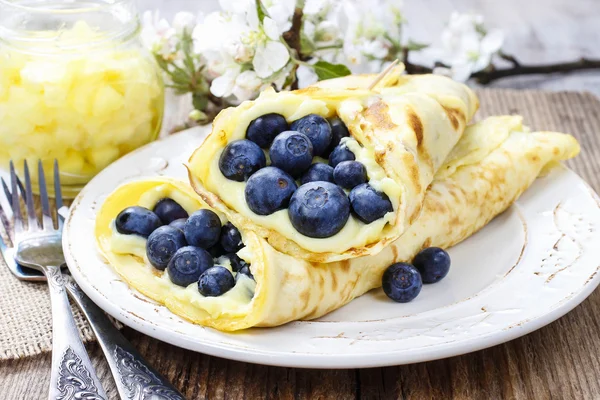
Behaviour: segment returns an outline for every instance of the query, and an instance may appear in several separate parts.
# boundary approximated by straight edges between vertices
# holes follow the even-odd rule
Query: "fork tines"
[[[30,171],[27,161],[24,161],[24,174],[25,186],[20,180],[16,174],[14,163],[10,160],[10,174],[11,176],[10,189],[2,177],[2,184],[4,192],[11,207],[13,212],[13,219],[15,235],[18,235],[24,231],[20,199],[24,198],[28,223],[28,231],[40,230],[40,225],[45,230],[53,230],[54,226],[47,188],[44,170],[41,159],[38,163],[38,176],[39,190],[42,213],[42,218],[41,225],[38,221],[34,201]],[[58,164],[57,159],[54,162],[54,181],[55,201],[56,209],[59,210],[63,205]],[[62,228],[62,219],[57,216],[59,229]]]

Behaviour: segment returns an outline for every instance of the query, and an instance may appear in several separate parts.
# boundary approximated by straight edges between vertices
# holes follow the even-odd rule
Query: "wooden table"
[[[230,361],[188,351],[157,341],[125,327],[124,332],[150,363],[165,375],[190,399],[259,399],[264,398],[307,399],[330,398],[340,399],[379,398],[442,399],[600,399],[600,291],[596,291],[581,306],[552,324],[520,339],[479,352],[443,360],[404,366],[355,370],[308,370],[262,366]],[[573,93],[553,93],[486,90],[480,93],[482,108],[480,116],[504,113],[521,113],[533,128],[572,132],[582,141],[583,153],[569,164],[598,191],[600,187],[600,101],[589,94]],[[50,354],[37,357],[0,363],[0,400],[28,400],[45,398],[50,376]],[[118,398],[112,378],[98,346],[91,344],[90,349],[95,366],[111,399]]]

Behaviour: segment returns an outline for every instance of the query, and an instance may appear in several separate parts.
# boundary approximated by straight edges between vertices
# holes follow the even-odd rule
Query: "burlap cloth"
[[[600,113],[600,101],[589,93],[550,93],[534,91],[525,91],[490,89],[478,90],[481,102],[481,109],[477,116],[477,120],[492,115],[504,113],[518,113],[524,116],[526,124],[537,130],[563,130],[576,135],[586,149],[574,162],[585,179],[599,179],[585,173],[585,166],[589,159],[600,156],[600,144],[598,140],[600,126],[589,121],[600,121],[600,118],[589,118]],[[46,284],[21,282],[12,276],[2,259],[0,261],[0,360],[32,356],[51,350],[51,315],[50,302]],[[73,307],[74,315],[82,337],[86,341],[94,340],[93,332],[78,309]],[[171,115],[172,120],[178,118]]]

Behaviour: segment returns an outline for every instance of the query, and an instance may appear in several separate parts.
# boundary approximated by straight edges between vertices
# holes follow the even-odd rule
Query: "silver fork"
[[[26,230],[21,210],[17,179],[14,166],[11,161],[10,165],[11,179],[11,200],[13,213],[14,259],[18,264],[41,271],[47,279],[51,301],[53,325],[53,344],[51,378],[49,393],[49,400],[82,397],[92,399],[106,399],[107,397],[94,369],[78,333],[65,289],[66,281],[61,271],[61,265],[65,263],[62,247],[62,222],[59,217],[59,228],[55,230],[50,208],[42,163],[38,163],[39,187],[42,209],[42,219],[40,224],[35,211],[31,181],[28,165],[24,164],[26,214],[28,222]],[[63,205],[59,193],[57,199],[57,210]]]
[[[90,324],[106,357],[117,387],[121,399],[131,399],[140,400],[154,398],[160,398],[168,400],[185,400],[183,396],[163,377],[148,364],[132,345],[116,328],[100,308],[86,295],[69,275],[63,275],[66,282],[65,287],[71,297],[82,311]],[[4,241],[0,235],[0,249],[7,265],[13,274],[21,280],[38,282],[47,280],[44,275],[40,275],[38,271],[20,265],[13,259],[14,249],[6,245]],[[60,210],[62,206],[58,166],[55,161],[54,170],[54,179],[56,199],[56,209]],[[12,199],[12,194],[2,179],[2,184],[7,198]],[[22,193],[26,192],[17,177],[17,186]],[[59,230],[62,226],[62,218],[59,214]],[[8,224],[3,220],[2,222],[8,231]],[[0,216],[5,215],[3,211]]]

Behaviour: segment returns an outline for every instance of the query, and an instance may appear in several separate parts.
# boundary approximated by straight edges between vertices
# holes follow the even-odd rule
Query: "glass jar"
[[[24,159],[34,167],[40,158],[50,172],[54,158],[59,161],[63,191],[66,196],[73,196],[98,172],[123,155],[157,138],[162,122],[164,103],[164,88],[160,72],[150,53],[145,50],[139,37],[140,23],[134,0],[0,0],[0,168],[6,168],[10,159],[21,171]]]

